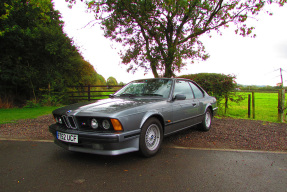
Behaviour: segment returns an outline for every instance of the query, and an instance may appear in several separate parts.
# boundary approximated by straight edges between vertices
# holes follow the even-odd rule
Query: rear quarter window
[[[190,81],[190,85],[194,93],[195,98],[203,98],[204,96],[204,94],[201,89],[196,86],[196,85],[191,82]]]

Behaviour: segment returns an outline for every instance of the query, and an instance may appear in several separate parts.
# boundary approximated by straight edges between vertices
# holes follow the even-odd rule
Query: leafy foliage
[[[223,99],[224,101],[225,109],[225,113],[228,107],[228,101],[236,102],[237,103],[243,100],[244,96],[235,92],[236,87],[237,89],[237,84],[235,81],[236,77],[232,75],[228,75],[212,73],[198,73],[200,74],[183,75],[179,77],[181,78],[185,78],[193,80],[199,84],[203,88],[211,95],[217,98],[218,103],[219,105]]]
[[[59,12],[53,9],[53,5],[50,0],[3,0],[0,4],[0,83],[0,97],[4,98],[11,97],[18,102],[25,100],[38,101],[42,89],[48,88],[54,91],[61,91],[70,85],[93,84],[103,81],[102,77],[98,75],[91,64],[84,60],[72,42],[63,31],[63,22],[61,21]],[[49,103],[49,99],[45,98]]]
[[[251,92],[269,92],[278,93],[278,90],[281,89],[281,86],[263,86],[249,85],[247,86],[243,85],[239,85],[239,89],[242,91]],[[287,89],[287,87],[284,87],[284,89]]]
[[[205,0],[144,0],[100,0],[98,1],[87,1],[88,8],[94,12],[96,19],[100,20],[103,29],[106,37],[117,42],[121,43],[124,47],[120,54],[122,59],[123,64],[129,65],[128,71],[135,71],[139,68],[143,68],[147,73],[150,69],[156,78],[159,76],[170,77],[174,76],[174,72],[179,71],[185,66],[184,60],[189,59],[193,62],[198,59],[206,60],[209,56],[205,51],[204,44],[198,39],[201,35],[212,31],[216,31],[220,33],[220,29],[228,27],[231,22],[237,26],[236,33],[243,36],[251,36],[253,31],[254,27],[246,25],[247,19],[256,17],[266,4],[277,3],[282,6],[286,3],[286,0]],[[77,0],[66,0],[73,4]]]
[[[117,80],[113,77],[109,77],[107,80],[107,85],[118,85],[118,84]]]
[[[201,86],[211,95],[217,98],[217,100],[222,100],[227,93],[235,90],[236,87],[235,76],[229,75],[220,74],[212,73],[201,73],[197,74],[194,74],[178,76],[181,78],[185,78],[193,80],[199,84]]]

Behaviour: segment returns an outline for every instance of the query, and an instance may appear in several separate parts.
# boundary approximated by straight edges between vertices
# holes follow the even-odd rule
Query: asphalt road
[[[0,191],[6,192],[13,191],[60,191],[64,192],[81,191],[138,191],[136,192],[146,191],[230,191],[234,192],[239,191],[287,191],[287,153],[272,153],[210,150],[182,149],[168,146],[165,142],[163,148],[155,157],[149,158],[142,158],[137,153],[133,153],[120,156],[102,156],[67,152],[50,142],[8,141],[1,140],[0,143]]]

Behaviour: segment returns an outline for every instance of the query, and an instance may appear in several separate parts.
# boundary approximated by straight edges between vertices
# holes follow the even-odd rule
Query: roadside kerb
[[[272,151],[254,150],[234,149],[230,149],[212,148],[203,148],[189,147],[185,147],[179,146],[172,144],[167,144],[162,146],[164,148],[185,149],[183,150],[196,150],[213,151],[218,151],[235,152],[239,152],[256,153],[262,153],[279,154],[287,154],[287,152],[281,151]],[[39,142],[52,143],[55,141],[53,140],[48,140],[30,139],[20,139],[4,138],[0,138],[0,141],[10,141],[33,142]]]

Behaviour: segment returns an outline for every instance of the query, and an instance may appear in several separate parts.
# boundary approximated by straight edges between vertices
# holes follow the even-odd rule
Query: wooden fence
[[[285,91],[286,93],[285,89],[280,89],[278,92],[278,120],[279,122],[283,122],[287,119],[284,118],[286,118],[285,111],[286,107],[285,106]]]
[[[280,89],[276,92],[278,92],[278,121],[283,123],[283,122],[287,120],[286,118],[285,109],[286,111],[285,102],[285,89]],[[252,94],[248,94],[248,118],[250,118],[251,116],[251,112],[252,110],[252,118],[255,119],[255,92],[252,92]],[[251,105],[252,103],[252,107],[251,109]]]
[[[75,101],[80,101],[84,100],[89,101],[102,99],[117,91],[118,90],[124,86],[122,85],[88,85],[86,86],[68,86],[69,90],[67,93],[68,95],[70,100]]]

